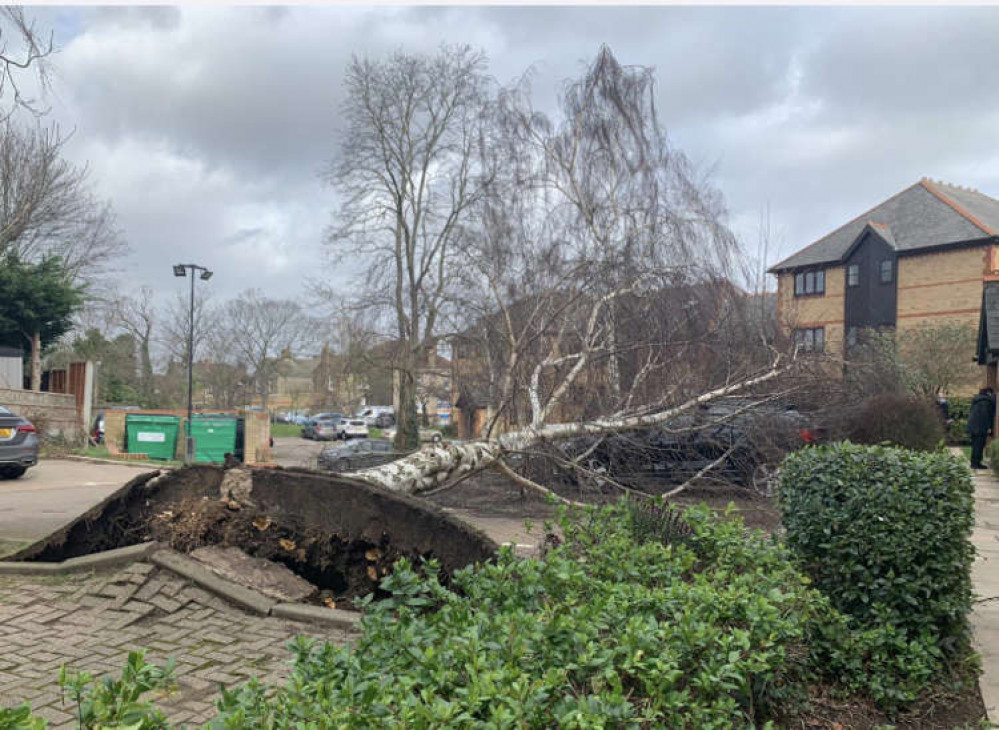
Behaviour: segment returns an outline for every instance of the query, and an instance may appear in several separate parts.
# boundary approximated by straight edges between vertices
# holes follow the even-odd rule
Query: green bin
[[[154,459],[170,460],[175,458],[176,449],[180,420],[178,416],[160,415],[128,414],[126,418],[126,444],[128,453],[143,453]]]
[[[192,420],[192,435],[195,440],[195,461],[222,463],[226,453],[236,453],[237,419],[233,416],[195,414]]]

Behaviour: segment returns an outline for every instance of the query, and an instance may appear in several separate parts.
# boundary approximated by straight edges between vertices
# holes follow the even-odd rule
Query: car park
[[[334,426],[336,437],[342,440],[346,440],[352,438],[367,438],[368,434],[368,427],[366,423],[363,419],[356,418],[352,419],[342,418]]]
[[[0,406],[0,478],[18,478],[38,463],[39,445],[38,434],[33,424],[5,407]]]
[[[399,455],[394,449],[390,442],[379,439],[368,439],[325,447],[320,454],[317,460],[318,468],[342,473],[381,465],[395,460]]]

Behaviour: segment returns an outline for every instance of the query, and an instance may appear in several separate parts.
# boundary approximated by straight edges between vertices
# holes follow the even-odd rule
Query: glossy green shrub
[[[947,453],[922,453],[894,448],[843,443],[796,452],[785,459],[781,476],[780,504],[788,544],[819,590],[826,594],[834,606],[853,619],[859,630],[891,626],[903,632],[903,640],[919,640],[931,659],[966,652],[968,633],[967,616],[972,606],[970,572],[974,551],[969,539],[974,520],[972,479],[963,463]]]
[[[489,727],[547,728],[660,727],[730,728],[762,725],[775,706],[804,694],[808,669],[805,644],[810,626],[826,604],[791,564],[782,548],[759,533],[746,533],[739,523],[721,521],[703,509],[687,513],[689,528],[680,544],[634,539],[628,509],[623,505],[591,512],[582,526],[563,521],[564,542],[539,560],[517,558],[506,548],[495,563],[468,568],[455,576],[451,592],[437,583],[435,565],[421,571],[402,561],[382,585],[393,597],[367,606],[363,637],[351,648],[334,648],[300,640],[292,681],[266,703],[258,686],[227,693],[220,705],[219,727],[292,727],[297,721],[323,717],[323,727],[452,728]]]
[[[967,422],[970,412],[971,398],[953,397],[948,399],[948,409],[950,420],[948,427],[948,442],[955,445],[965,445],[970,444],[970,438],[967,432]]]

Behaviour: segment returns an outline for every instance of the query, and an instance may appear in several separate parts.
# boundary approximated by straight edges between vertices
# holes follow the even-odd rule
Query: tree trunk
[[[701,394],[678,406],[645,415],[594,420],[586,422],[547,424],[504,434],[493,440],[454,445],[429,446],[394,462],[350,474],[393,491],[416,494],[436,488],[464,475],[470,471],[480,470],[490,466],[508,452],[522,451],[541,440],[566,438],[586,434],[598,434],[652,426],[663,423],[692,408],[720,397],[744,390],[773,379],[787,371],[789,367],[779,368],[775,361],[771,369],[755,377]],[[395,447],[400,448],[398,433]],[[411,407],[407,412],[415,414],[415,408]]]
[[[407,354],[406,357],[407,361],[398,371],[399,378],[398,395],[399,412],[396,414],[397,428],[394,445],[397,450],[408,451],[419,447],[420,443],[415,394],[416,386],[413,367],[406,367],[412,365],[412,356]]]
[[[31,374],[30,390],[39,391],[41,387],[41,340],[40,333],[36,332],[31,336],[30,368]]]

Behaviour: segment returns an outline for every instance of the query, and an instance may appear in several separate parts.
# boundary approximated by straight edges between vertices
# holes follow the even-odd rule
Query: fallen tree
[[[463,444],[432,445],[391,463],[353,473],[355,477],[397,492],[417,494],[438,488],[472,473],[496,466],[509,476],[514,475],[518,484],[548,494],[553,493],[543,486],[516,474],[504,461],[506,455],[522,451],[539,442],[587,434],[602,434],[664,424],[684,412],[721,397],[745,391],[773,380],[792,369],[794,360],[784,366],[778,356],[766,371],[736,383],[728,384],[692,398],[677,406],[649,413],[583,422],[534,425],[490,439]]]

